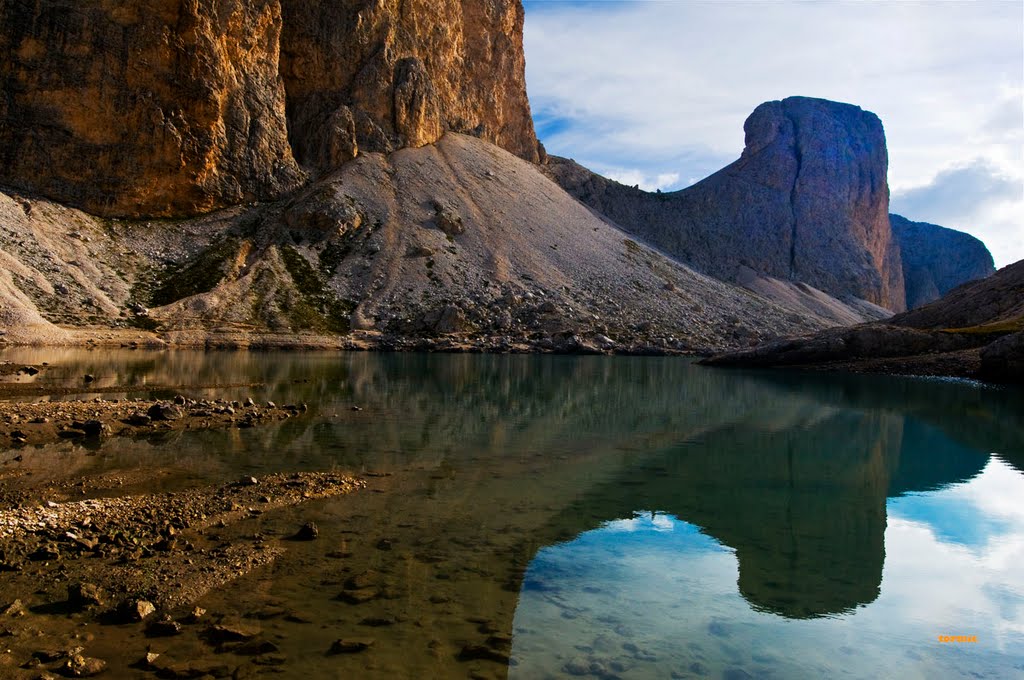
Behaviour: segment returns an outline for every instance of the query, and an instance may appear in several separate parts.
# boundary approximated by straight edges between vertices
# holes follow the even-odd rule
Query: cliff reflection
[[[741,414],[732,422],[713,426],[694,438],[646,456],[619,476],[592,489],[563,513],[549,531],[562,537],[573,536],[612,520],[631,517],[636,511],[657,511],[699,526],[703,532],[735,550],[739,568],[738,589],[753,608],[791,618],[810,618],[840,614],[873,602],[879,594],[885,557],[886,499],[891,496],[934,489],[970,479],[983,470],[989,455],[957,443],[936,427],[893,411],[846,406],[840,401],[812,406],[796,393],[783,403],[799,406],[788,411],[776,402]]]

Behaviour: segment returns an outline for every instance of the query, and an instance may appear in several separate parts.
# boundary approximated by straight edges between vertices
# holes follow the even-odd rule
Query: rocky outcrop
[[[570,161],[552,159],[548,172],[570,193],[645,240],[713,276],[732,281],[746,268],[761,276],[803,282],[837,297],[856,297],[898,312],[905,308],[904,284],[898,246],[893,238],[888,219],[887,154],[883,129],[878,117],[855,106],[816,99],[793,97],[760,105],[745,122],[746,144],[741,159],[693,186],[675,193],[651,194],[600,178]]]
[[[912,221],[898,215],[890,214],[890,221],[894,235],[900,247],[908,309],[913,309],[938,299],[951,290],[964,283],[989,276],[995,271],[992,255],[981,241],[968,234],[932,224]]]
[[[764,344],[751,349],[717,356],[705,361],[708,365],[759,367],[782,366],[811,366],[843,370],[961,376],[1001,382],[1024,382],[1024,260],[1004,268],[990,277],[962,285],[938,300],[883,322],[838,329],[830,329],[811,336],[791,338]]]
[[[0,4],[0,182],[102,215],[140,217],[196,215],[223,206],[276,197],[305,181],[302,165],[314,172],[330,169],[364,151],[384,151],[434,142],[447,130],[471,132],[532,161],[540,157],[526,96],[522,42],[523,11],[519,0],[341,0],[172,0],[109,2],[102,0],[9,0]]]
[[[1012,328],[1013,322],[1024,323],[1024,260],[1003,268],[990,277],[965,284],[954,289],[940,299],[894,317],[890,320],[892,324],[921,329],[959,329],[980,327],[990,325],[1008,325]]]

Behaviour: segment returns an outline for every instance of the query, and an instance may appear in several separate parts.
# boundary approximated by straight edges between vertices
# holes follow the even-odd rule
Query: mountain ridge
[[[707,352],[886,316],[906,301],[898,247],[889,225],[884,131],[877,116],[851,105],[799,97],[761,104],[747,120],[745,154],[685,196],[693,219],[709,228],[641,231],[609,210],[590,210],[555,184],[612,187],[612,198],[628,197],[618,185],[547,155],[535,135],[526,90],[520,0],[158,1],[19,0],[0,4],[0,186],[0,342],[81,342],[260,345],[265,344],[506,351]],[[617,207],[657,226],[675,196],[637,196]],[[933,280],[948,284],[943,270],[925,267]]]

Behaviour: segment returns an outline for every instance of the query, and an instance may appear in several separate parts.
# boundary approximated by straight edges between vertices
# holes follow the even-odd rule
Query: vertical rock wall
[[[888,217],[887,155],[884,131],[877,116],[851,105],[800,96],[761,104],[745,121],[746,146],[739,160],[693,186],[675,193],[651,194],[601,178],[569,161],[553,158],[547,171],[568,191],[630,231],[706,273],[735,282],[743,271],[805,283],[838,297],[854,296],[899,312],[906,307],[899,247],[892,235]]]
[[[115,2],[108,0],[7,0],[0,3],[0,181],[102,214],[159,216],[195,213],[276,194],[299,185],[302,177],[286,141],[284,88],[277,74],[281,18],[278,0],[164,0]]]
[[[328,170],[364,151],[382,151],[434,143],[447,129],[475,134],[532,161],[539,158],[526,93],[522,44],[523,8],[516,0],[0,0],[0,182],[106,216],[191,216],[227,205],[277,196],[303,183],[307,173]]]

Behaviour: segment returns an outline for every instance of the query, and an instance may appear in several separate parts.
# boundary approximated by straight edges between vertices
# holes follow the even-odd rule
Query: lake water
[[[320,541],[291,545],[275,563],[203,598],[204,608],[260,626],[286,659],[284,666],[262,667],[239,656],[230,663],[284,677],[671,678],[1010,678],[1024,675],[1024,391],[960,381],[715,370],[672,358],[7,350],[0,360],[54,364],[33,382],[79,386],[84,372],[97,376],[88,388],[104,398],[180,394],[309,403],[309,415],[257,429],[181,434],[162,441],[111,439],[95,450],[68,441],[24,452],[0,451],[0,471],[31,471],[32,484],[79,475],[128,479],[116,493],[175,489],[279,471],[343,470],[370,475],[367,491],[256,516],[235,531],[283,538],[309,519],[320,525]],[[89,652],[130,663],[149,645],[177,659],[209,653],[193,635],[153,643],[133,627],[98,627]],[[381,582],[385,596],[356,606],[335,599],[346,579],[367,572]],[[361,654],[326,655],[338,637],[371,638],[374,645]],[[942,636],[970,636],[976,642],[942,642]],[[257,387],[182,388],[195,383]],[[506,650],[482,659],[479,648]],[[122,667],[124,677],[153,677]]]

